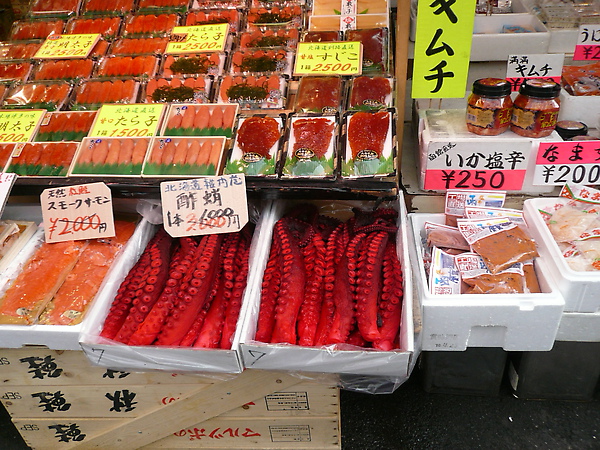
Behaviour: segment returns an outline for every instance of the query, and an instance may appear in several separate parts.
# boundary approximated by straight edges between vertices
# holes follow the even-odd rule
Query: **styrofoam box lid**
[[[538,210],[547,210],[555,204],[565,204],[570,200],[560,197],[547,197],[526,200],[523,207],[524,217],[529,227],[532,237],[537,241],[540,254],[547,261],[550,274],[565,298],[565,311],[574,312],[600,312],[600,271],[577,271],[572,269],[565,260],[557,244]]]
[[[411,258],[416,261],[415,276],[416,291],[423,306],[423,338],[422,350],[440,350],[461,351],[469,347],[501,347],[506,350],[519,351],[544,351],[552,348],[564,307],[564,300],[556,285],[549,275],[547,267],[542,258],[535,258],[535,267],[542,293],[506,294],[472,294],[430,295],[423,263],[423,248],[421,234],[426,221],[443,224],[445,220],[444,214],[432,214],[410,213],[409,219],[412,234],[411,245]]]
[[[243,329],[240,338],[243,361],[246,368],[272,370],[350,374],[387,377],[394,377],[403,381],[407,379],[414,365],[414,361],[418,355],[418,349],[415,349],[415,328],[413,320],[412,269],[408,257],[408,248],[405,200],[400,195],[397,240],[397,248],[403,272],[404,293],[400,332],[400,349],[392,351],[356,350],[334,350],[333,346],[319,347],[304,347],[286,344],[270,344],[254,341],[260,305],[260,294],[262,278],[271,247],[272,231],[276,221],[282,216],[285,208],[285,201],[274,202],[269,221],[265,223],[266,232],[260,251],[259,260],[263,262],[258,268],[259,275],[254,281],[254,289],[252,295],[252,301],[245,304]]]

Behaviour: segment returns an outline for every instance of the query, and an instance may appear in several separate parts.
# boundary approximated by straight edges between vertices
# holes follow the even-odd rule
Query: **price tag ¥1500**
[[[80,185],[46,189],[41,193],[41,202],[46,242],[50,243],[108,237],[115,237],[114,220],[111,192],[107,185],[103,183],[93,183]]]

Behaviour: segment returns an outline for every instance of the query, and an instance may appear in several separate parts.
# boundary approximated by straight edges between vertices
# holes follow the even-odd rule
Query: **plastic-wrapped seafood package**
[[[161,78],[155,78],[148,80],[145,86],[145,93],[143,101],[150,103],[208,103],[210,99],[211,88],[213,80],[210,76],[201,76],[181,78],[177,77]]]
[[[26,109],[39,108],[46,109],[50,111],[59,110],[68,102],[72,87],[71,83],[63,81],[45,81],[41,82],[33,82],[17,85],[12,88],[4,99],[3,107],[13,109]]]
[[[69,175],[93,175],[116,176],[140,176],[144,160],[150,144],[150,139],[146,138],[85,138],[80,145]]]
[[[81,141],[89,132],[92,126],[97,111],[56,111],[46,113],[35,136],[35,141]]]
[[[75,87],[71,108],[73,110],[97,110],[105,103],[135,103],[140,87],[140,81],[131,78],[129,79],[113,79],[109,80],[99,79],[95,79],[85,80]]]
[[[181,105],[171,105],[165,119],[163,129],[161,134],[165,136],[224,136],[228,138],[232,137],[238,109],[238,104],[183,104]]]
[[[66,176],[71,163],[79,145],[79,142],[64,142],[31,142],[18,144],[15,148],[9,164],[8,171],[23,176]]]

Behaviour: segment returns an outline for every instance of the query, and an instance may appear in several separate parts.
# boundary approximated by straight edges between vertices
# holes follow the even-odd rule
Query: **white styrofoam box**
[[[337,350],[334,346],[314,347],[307,347],[285,344],[270,344],[254,341],[260,305],[260,295],[262,278],[270,250],[272,238],[272,230],[275,223],[284,213],[285,202],[279,201],[274,203],[270,218],[269,235],[265,235],[259,258],[262,262],[258,276],[254,281],[254,289],[251,302],[246,302],[244,312],[245,316],[241,337],[241,350],[245,368],[255,369],[350,374],[384,377],[394,377],[402,382],[408,379],[414,365],[414,361],[418,356],[418,351],[415,347],[415,329],[413,319],[413,294],[411,268],[408,258],[408,247],[406,221],[407,214],[403,198],[400,195],[397,241],[397,248],[403,272],[404,293],[400,332],[400,349],[391,351],[361,350]]]
[[[559,97],[560,101],[559,120],[570,120],[583,122],[590,128],[600,127],[600,96],[575,96],[570,94],[562,88]]]
[[[79,335],[81,331],[91,319],[91,311],[99,301],[103,288],[111,284],[115,278],[119,277],[120,265],[128,253],[135,250],[140,245],[144,235],[151,226],[147,221],[143,220],[138,224],[134,233],[128,242],[121,250],[105,277],[82,322],[76,325],[0,325],[0,348],[18,348],[30,345],[42,345],[54,350],[80,350]],[[11,266],[7,268],[6,275],[10,278],[17,275],[22,264],[26,263],[37,247],[38,238],[43,240],[44,229],[40,228],[27,245],[19,254]],[[18,213],[20,217],[35,218],[35,213],[26,214]],[[38,205],[31,211],[39,211],[41,221],[41,212]]]
[[[565,312],[562,317],[556,338],[557,341],[593,342],[600,342],[600,312],[592,313],[587,313]]]
[[[411,213],[409,219],[412,234],[411,247],[411,260],[416,261],[415,278],[416,287],[423,309],[422,351],[462,351],[469,347],[500,347],[508,351],[546,351],[552,349],[563,311],[564,301],[552,279],[542,258],[535,258],[535,267],[542,293],[512,294],[475,294],[433,295],[429,293],[423,262],[423,250],[421,234],[425,222],[445,223],[445,214],[427,214]]]
[[[90,319],[86,324],[80,335],[80,345],[92,363],[98,365],[118,369],[143,371],[150,370],[157,370],[177,372],[194,372],[239,373],[243,370],[239,353],[239,342],[240,324],[243,316],[241,312],[230,350],[216,349],[146,346],[131,346],[119,343],[99,336],[105,319],[119,286],[129,271],[137,261],[146,244],[135,251],[128,252],[119,269],[119,276],[114,278],[110,284],[103,289],[93,308],[89,313]],[[252,286],[252,281],[255,276],[255,265],[261,261],[256,261],[257,244],[260,240],[259,236],[261,232],[263,219],[270,208],[269,203],[264,209],[256,226],[249,256],[249,270],[247,286]],[[246,301],[251,291],[247,287],[242,302],[242,306]],[[153,233],[149,233],[146,239],[147,243]]]
[[[529,158],[518,167],[525,172],[522,186],[518,189],[501,188],[509,193],[521,194],[536,193],[551,193],[555,191],[555,186],[549,185],[533,185],[534,178],[537,148],[540,142],[547,141],[563,141],[554,130],[550,136],[542,138],[529,138],[518,135],[510,130],[495,136],[482,136],[472,133],[467,130],[465,119],[466,115],[466,98],[464,99],[443,99],[439,102],[422,99],[417,100],[416,104],[419,118],[419,156],[418,161],[420,189],[425,190],[425,181],[426,171],[434,167],[439,170],[439,161],[449,150],[451,154],[459,151],[464,156],[471,153],[476,154],[493,155],[497,153],[506,153],[519,150],[523,156]],[[446,105],[457,106],[462,101],[463,108],[459,109],[447,109]],[[429,156],[435,154],[438,161],[433,161]],[[461,169],[474,169],[465,165]],[[441,109],[436,108],[435,103],[440,105]],[[479,166],[475,169],[484,169]],[[504,172],[509,173],[505,167]],[[484,160],[479,161],[483,164]]]
[[[554,205],[567,203],[568,199],[560,197],[549,197],[525,200],[523,209],[524,215],[531,234],[538,244],[538,252],[547,261],[549,273],[557,285],[565,300],[565,312],[580,312],[593,313],[600,312],[600,271],[575,271],[568,265],[551,233],[539,212]]]

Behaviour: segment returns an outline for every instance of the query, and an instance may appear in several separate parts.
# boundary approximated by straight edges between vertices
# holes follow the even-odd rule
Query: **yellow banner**
[[[166,51],[167,54],[177,54],[207,52],[219,52],[224,50],[227,37],[229,24],[227,23],[221,23],[219,24],[212,24],[193,26],[188,26],[174,27],[171,34],[170,41],[167,46]]]
[[[88,137],[148,137],[156,135],[166,105],[162,104],[105,104],[99,110],[91,130]]]
[[[100,38],[100,34],[66,34],[64,35],[52,35],[47,38],[34,56],[34,58],[41,59],[60,59],[87,58],[90,53]]]
[[[38,125],[46,113],[46,110],[5,110],[0,112],[0,143],[10,143],[27,142],[31,140],[38,127]]]
[[[294,71],[294,75],[350,75],[361,74],[362,70],[362,43],[353,41],[341,42],[299,42],[298,45]]]

